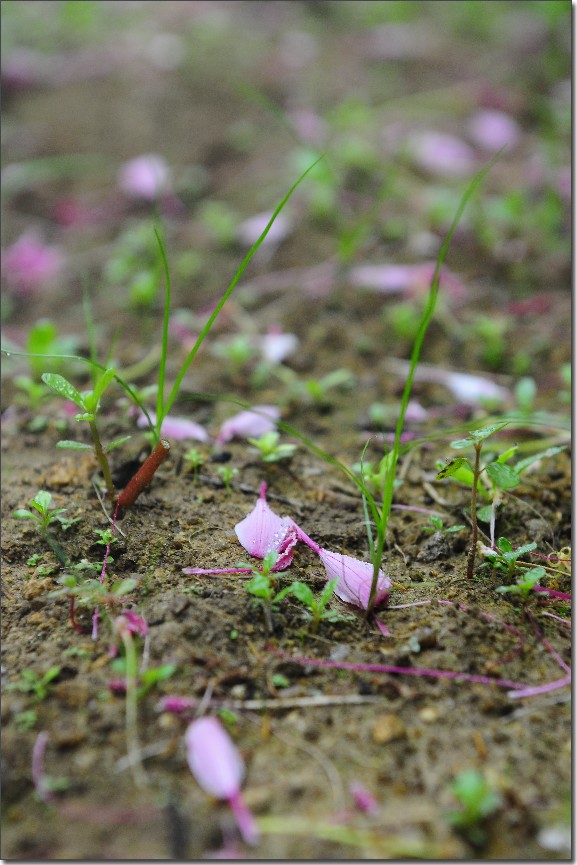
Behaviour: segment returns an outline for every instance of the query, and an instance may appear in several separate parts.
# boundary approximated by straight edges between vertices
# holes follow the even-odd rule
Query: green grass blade
[[[162,410],[162,417],[156,419],[159,430],[164,418],[169,412],[179,393],[184,377],[204,340],[208,334],[221,311],[240,279],[250,261],[265,239],[277,217],[284,207],[298,186],[323,157],[321,156],[307,168],[292,186],[277,206],[270,220],[260,236],[250,249],[236,272],[235,276],[220,300],[198,337],[194,345],[182,366]]]
[[[165,415],[164,400],[165,375],[168,350],[168,340],[170,313],[171,295],[171,283],[169,267],[164,242],[159,231],[155,225],[154,231],[158,245],[162,264],[165,276],[165,294],[161,349],[161,354],[158,373],[158,381],[156,423],[156,437],[160,439],[161,426]]]

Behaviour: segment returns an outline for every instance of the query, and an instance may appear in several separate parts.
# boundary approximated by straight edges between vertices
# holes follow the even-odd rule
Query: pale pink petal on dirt
[[[338,582],[335,588],[335,593],[340,599],[363,609],[367,609],[373,576],[373,564],[342,554],[338,554],[321,548],[319,554],[327,573],[328,581],[337,578]],[[375,599],[375,607],[382,605],[386,600],[392,584],[389,578],[384,575],[383,571],[379,569]]]
[[[277,421],[280,417],[280,410],[277,406],[269,405],[259,405],[250,410],[241,411],[223,423],[216,439],[217,443],[225,443],[235,438],[258,437],[275,429]]]
[[[369,264],[357,265],[351,268],[348,278],[352,285],[359,288],[371,289],[382,294],[403,294],[413,298],[424,294],[429,290],[436,266],[435,262],[424,262],[417,264]],[[446,268],[441,268],[439,284],[451,302],[460,303],[467,297],[467,290],[462,280],[456,275]]]
[[[235,526],[235,532],[241,544],[249,554],[261,559],[269,552],[273,550],[280,554],[274,567],[275,571],[286,569],[291,564],[293,556],[293,549],[297,542],[296,528],[292,520],[287,517],[282,518],[271,509],[266,500],[266,483],[263,482],[257,502],[251,513]]]
[[[504,147],[511,151],[520,141],[520,130],[518,125],[512,117],[504,112],[490,109],[484,109],[476,112],[470,119],[467,125],[467,131],[470,138],[476,145],[488,151],[497,151]]]
[[[164,420],[162,426],[162,434],[170,439],[179,440],[186,440],[190,439],[203,442],[207,442],[209,438],[207,431],[199,424],[187,418],[173,417],[167,415]],[[142,413],[137,420],[137,426],[144,428],[148,426],[148,421]],[[156,423],[156,416],[154,412],[149,412],[150,418],[153,424]]]
[[[325,568],[328,581],[338,579],[334,593],[343,601],[367,610],[374,571],[373,565],[350,556],[331,552],[321,547],[313,540],[299,527],[295,525],[297,537],[318,554]],[[377,607],[385,603],[392,584],[390,579],[379,569],[377,581],[377,589],[375,597],[375,606]]]
[[[271,327],[265,335],[260,337],[259,342],[260,350],[265,361],[272,364],[280,364],[290,355],[296,350],[299,344],[299,339],[295,334],[283,332],[280,327]]]
[[[4,250],[2,266],[4,276],[9,290],[14,294],[28,295],[37,291],[52,280],[56,278],[62,268],[63,256],[59,248],[44,244],[32,231],[23,235],[13,244]]]
[[[237,237],[240,243],[246,246],[251,246],[257,241],[271,219],[273,215],[272,211],[258,214],[245,220],[238,228],[237,233]],[[283,241],[291,232],[293,228],[293,223],[286,215],[278,214],[268,233],[262,242],[262,246],[269,245],[274,245]]]
[[[215,717],[204,717],[192,722],[187,729],[185,736],[188,764],[193,775],[205,792],[219,799],[226,800],[230,805],[244,839],[249,843],[255,843],[258,838],[258,831],[252,815],[241,798],[241,787],[245,774],[245,764],[239,752],[221,723]]]
[[[474,171],[476,166],[475,154],[472,149],[458,137],[448,134],[431,131],[414,135],[409,142],[409,152],[417,166],[431,174],[443,177],[466,177]]]
[[[121,166],[118,173],[118,185],[123,192],[132,198],[153,201],[169,189],[169,182],[170,174],[168,165],[162,156],[154,154],[146,154],[128,161]]]

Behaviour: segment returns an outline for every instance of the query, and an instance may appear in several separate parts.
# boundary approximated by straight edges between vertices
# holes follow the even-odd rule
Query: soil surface
[[[456,455],[449,442],[502,415],[513,418],[492,452],[517,443],[521,457],[563,444],[568,449],[538,462],[504,498],[495,530],[515,547],[535,541],[539,555],[551,556],[570,545],[569,413],[559,369],[570,360],[568,206],[556,248],[530,237],[518,259],[510,245],[489,255],[470,222],[459,232],[447,262],[465,294],[445,292],[423,347],[422,364],[481,376],[506,388],[509,396],[489,410],[418,374],[412,393],[427,415],[405,425],[416,441],[402,455],[383,568],[394,584],[379,618],[391,636],[335,597],[329,606],[344,616],[313,631],[302,606],[288,596],[273,611],[271,632],[242,575],[183,575],[182,568],[230,568],[250,558],[237,541],[233,527],[252,510],[265,480],[269,506],[292,519],[324,548],[368,560],[361,496],[344,474],[283,432],[282,441],[299,445],[292,459],[266,465],[244,439],[218,444],[171,440],[171,453],[150,486],[120,519],[105,580],[110,585],[129,577],[136,585],[128,597],[102,606],[97,639],[91,637],[93,607],[76,606],[76,631],[70,623],[68,598],[52,597],[64,568],[32,524],[11,516],[43,488],[75,523],[53,534],[71,563],[103,561],[96,531],[109,525],[92,483],[100,479],[92,456],[54,449],[58,439],[89,439],[56,397],[31,412],[13,378],[30,372],[26,358],[4,361],[2,460],[3,502],[3,859],[198,859],[212,855],[266,859],[433,858],[568,859],[571,721],[568,687],[516,700],[501,679],[536,687],[563,677],[571,656],[568,602],[533,593],[527,605],[495,588],[513,581],[478,559],[473,579],[466,576],[471,494],[454,480],[436,481],[437,464]],[[155,10],[155,26],[175,35],[194,6],[203,47],[181,72],[158,68],[134,49],[130,59],[110,40],[110,67],[80,81],[64,75],[51,86],[8,90],[6,162],[58,153],[101,153],[113,164],[155,150],[175,164],[202,165],[210,181],[199,197],[227,198],[246,217],[276,204],[296,174],[281,167],[292,145],[284,129],[230,83],[235,69],[285,109],[319,92],[318,110],[338,104],[353,90],[369,104],[379,94],[379,119],[393,121],[380,104],[402,96],[458,87],[452,65],[467,61],[471,93],[484,81],[508,96],[525,125],[522,153],[527,161],[533,145],[527,43],[537,44],[530,62],[544,67],[549,45],[533,17],[512,48],[491,42],[493,67],[464,39],[443,43],[443,5],[412,25],[415,39],[427,23],[435,46],[404,58],[406,76],[389,81],[390,59],[365,57],[369,27],[351,27],[340,8],[367,4],[167,3]],[[420,259],[408,239],[369,238],[346,263],[338,262],[336,233],[343,224],[309,219],[303,192],[291,234],[253,262],[190,370],[173,414],[199,422],[212,438],[239,406],[216,393],[255,405],[279,404],[283,420],[349,467],[361,458],[378,462],[393,433],[412,339],[391,327],[393,310],[402,302],[421,309],[421,294],[387,296],[356,286],[355,264],[434,260],[442,230],[420,239],[438,244]],[[77,337],[79,354],[89,353],[82,308],[82,275],[88,272],[101,358],[111,349],[119,371],[142,360],[160,339],[162,300],[139,310],[98,277],[125,223],[151,222],[149,208],[124,202],[98,171],[85,177],[51,178],[8,198],[5,245],[29,225],[49,222],[55,201],[75,194],[108,211],[108,221],[66,229],[51,223],[51,239],[67,249],[67,272],[49,291],[26,297],[11,294],[4,328],[14,347],[43,316],[57,322],[61,334]],[[244,798],[259,822],[263,838],[253,850],[239,840],[229,808],[206,795],[191,776],[182,735],[195,712],[163,712],[159,700],[168,694],[196,698],[202,712],[219,712],[248,767]],[[183,211],[165,214],[169,259],[197,244],[205,257],[193,280],[174,276],[173,305],[202,317],[224,290],[246,250],[210,244],[183,193]],[[126,607],[145,617],[150,632],[139,644],[143,670],[170,664],[176,669],[140,699],[137,713],[146,783],[137,785],[126,759],[125,701],[114,665],[112,619]],[[234,367],[213,355],[210,344],[239,334],[261,334],[278,325],[299,338],[299,348],[281,364],[294,384],[348,369],[350,377],[319,400],[290,388],[275,366],[261,376],[254,358]],[[120,389],[111,388],[104,401],[100,427],[103,442],[131,433],[132,439],[109,454],[115,483],[121,490],[149,450]],[[446,814],[459,807],[450,785],[469,768],[480,772],[501,800],[477,834],[453,828]],[[278,574],[279,589],[298,578],[318,593],[327,582],[324,567],[312,551],[299,543],[290,569]],[[63,783],[48,805],[36,793],[32,773],[33,747],[44,730],[48,735],[43,771]],[[371,174],[348,175],[341,203],[358,214],[379,191]],[[524,415],[514,395],[522,349],[538,393]],[[480,316],[507,324],[498,358],[487,358],[488,340],[472,327]],[[55,665],[61,669],[42,697],[16,688],[26,670],[42,676]],[[516,180],[520,158],[504,158],[487,182],[487,195]],[[248,153],[234,148],[231,128],[241,117],[259,130]],[[563,594],[570,591],[569,570],[553,563],[540,584]],[[292,69],[285,42],[306,53],[308,35],[315,45],[315,64]],[[411,675],[417,668],[479,674],[487,683]],[[171,385],[187,350],[173,334],[166,371]],[[337,668],[340,663],[401,666],[407,674]],[[466,528],[449,534],[428,530],[431,513]],[[428,182],[416,171],[406,211],[418,206]],[[439,109],[447,130],[456,131],[465,112],[460,89],[457,114]],[[360,783],[375,799],[374,811],[359,808],[351,791]],[[84,366],[61,367],[79,389],[90,386]],[[183,456],[193,446],[206,457],[196,475]],[[155,363],[133,382],[140,388],[155,382]],[[390,407],[384,422],[374,420],[374,403]],[[226,28],[240,28],[248,42],[239,47]],[[152,28],[152,13],[140,11],[139,28]],[[219,469],[234,468],[228,490]],[[521,74],[527,93],[510,82]]]

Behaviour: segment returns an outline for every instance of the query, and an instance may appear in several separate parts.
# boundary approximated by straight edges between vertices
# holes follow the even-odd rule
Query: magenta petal
[[[327,573],[328,580],[339,579],[334,592],[340,599],[363,609],[367,608],[373,576],[373,564],[342,554],[336,554],[320,547],[319,554]],[[380,569],[378,579],[375,600],[375,606],[379,606],[385,602],[392,584],[389,578]]]
[[[282,518],[269,507],[266,498],[266,483],[262,483],[260,496],[253,510],[250,514],[235,526],[235,532],[240,542],[247,552],[258,558],[263,559],[268,552],[275,550],[280,554],[275,566],[274,570],[283,570],[291,564],[293,555],[292,551],[297,541],[296,529],[293,522],[288,517]]]
[[[245,772],[244,763],[236,747],[219,721],[213,717],[204,717],[192,722],[187,729],[185,736],[188,763],[191,771],[200,786],[208,793],[219,799],[229,800],[239,793]]]

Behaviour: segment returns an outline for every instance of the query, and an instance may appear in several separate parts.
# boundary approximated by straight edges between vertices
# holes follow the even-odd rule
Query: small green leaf
[[[26,509],[17,509],[13,511],[13,517],[17,519],[38,519],[32,512]]]
[[[71,440],[61,440],[57,442],[56,447],[62,449],[66,449],[88,451],[92,450],[92,446],[85,443],[78,442]]]
[[[310,608],[314,606],[315,602],[313,593],[309,586],[304,583],[299,581],[296,581],[291,584],[290,589],[291,593],[303,604]]]
[[[90,422],[94,420],[94,413],[90,412],[86,412],[84,413],[76,414],[73,419],[78,422],[86,421]]]
[[[334,579],[329,581],[325,587],[322,592],[318,603],[321,608],[324,608],[334,593],[336,586],[338,582],[338,579]]]
[[[484,467],[494,485],[499,488],[504,490],[514,488],[520,484],[520,478],[517,472],[513,467],[497,462],[493,462]]]
[[[473,479],[473,474],[470,468],[469,461],[465,458],[456,458],[452,460],[436,474],[436,479],[442,479],[453,476],[462,468],[464,467],[471,471],[471,483]]]
[[[559,446],[552,447],[542,452],[535,454],[517,462],[515,466],[515,469],[519,474],[532,464],[542,459],[553,456],[565,450],[566,450],[567,445]]]
[[[132,436],[128,435],[115,440],[104,447],[104,452],[107,453],[112,450],[120,446],[126,442],[131,439]]]
[[[52,500],[52,496],[48,491],[40,490],[36,495],[29,503],[34,507],[41,513],[46,513],[50,506]]]
[[[490,436],[499,431],[509,424],[507,422],[501,423],[479,429],[472,432],[471,433],[468,438],[451,442],[451,447],[458,449],[466,448],[480,443]]]
[[[71,401],[81,409],[86,409],[82,395],[78,391],[69,381],[59,374],[51,373],[44,373],[41,377],[42,381],[56,393],[61,396]]]
[[[112,368],[108,368],[102,375],[96,384],[93,391],[94,403],[92,409],[95,411],[98,406],[101,397],[116,375],[116,370]]]
[[[493,510],[492,505],[488,505],[477,509],[477,519],[483,522],[489,523],[491,519]],[[459,528],[464,528],[464,526],[460,526]]]

